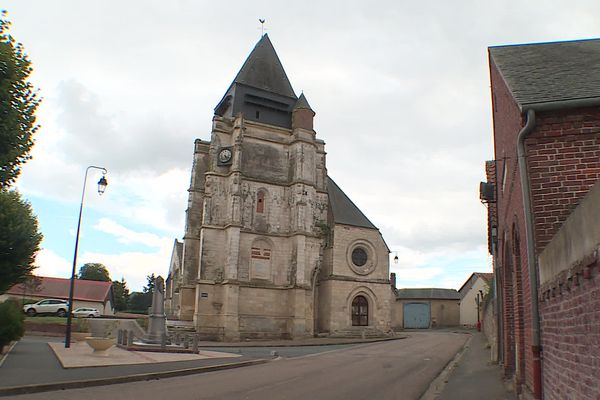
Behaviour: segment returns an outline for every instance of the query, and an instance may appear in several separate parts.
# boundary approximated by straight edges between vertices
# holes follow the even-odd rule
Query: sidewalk
[[[467,344],[463,353],[456,360],[456,366],[449,365],[448,375],[440,377],[448,383],[442,388],[441,393],[431,398],[439,400],[517,400],[516,395],[508,389],[504,382],[500,365],[490,363],[489,348],[485,347],[487,343],[483,332],[473,332],[471,340]]]

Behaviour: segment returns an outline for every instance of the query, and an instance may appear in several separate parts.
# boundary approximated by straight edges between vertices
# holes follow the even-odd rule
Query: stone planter
[[[108,356],[108,350],[115,345],[115,340],[111,338],[93,337],[86,337],[85,339],[87,343],[93,350],[93,355],[104,356]]]

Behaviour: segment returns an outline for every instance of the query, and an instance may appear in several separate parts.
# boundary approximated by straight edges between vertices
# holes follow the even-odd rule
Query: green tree
[[[21,165],[31,158],[29,152],[34,143],[33,136],[37,129],[35,113],[40,101],[36,91],[27,79],[32,71],[31,64],[21,43],[16,42],[9,32],[11,23],[6,19],[6,11],[1,11],[0,16],[0,189],[6,189],[15,181],[21,171]]]
[[[11,341],[20,339],[24,333],[24,315],[21,309],[14,303],[10,301],[6,301],[0,304],[0,354],[1,354],[4,346],[9,344]]]
[[[43,236],[38,231],[38,223],[30,204],[21,198],[20,194],[15,190],[0,190],[0,295],[15,284],[23,282],[30,277],[34,267],[35,253],[39,250],[39,246]]]
[[[152,304],[152,297],[154,288],[154,284],[155,276],[153,272],[152,274],[147,276],[147,284],[143,287],[142,292],[132,292],[129,298],[128,308],[129,310],[141,313],[146,313],[148,309]]]
[[[128,308],[129,296],[130,298],[129,290],[125,281],[123,277],[120,281],[113,281],[112,283],[114,299],[114,304],[115,310],[120,311],[126,310]]]
[[[133,312],[140,313],[147,313],[148,309],[151,305],[152,301],[152,297],[148,293],[138,292],[132,292],[130,295],[128,305],[128,310]]]
[[[110,274],[107,269],[103,264],[99,263],[85,263],[80,269],[78,275],[78,279],[84,280],[103,281],[107,282],[111,282]]]
[[[143,289],[143,293],[152,293],[154,289],[156,276],[155,278],[155,276],[153,272],[152,274],[147,276],[147,284]]]

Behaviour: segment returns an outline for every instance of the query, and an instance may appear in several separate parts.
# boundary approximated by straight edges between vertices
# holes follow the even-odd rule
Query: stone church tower
[[[175,241],[167,283],[166,306],[169,318],[192,321],[197,332],[208,338],[231,340],[250,338],[294,338],[325,334],[333,335],[386,334],[390,328],[392,294],[389,279],[389,251],[379,231],[327,175],[325,143],[317,138],[313,126],[314,113],[304,95],[296,96],[268,36],[264,35],[256,45],[215,110],[210,141],[196,140],[183,243]]]

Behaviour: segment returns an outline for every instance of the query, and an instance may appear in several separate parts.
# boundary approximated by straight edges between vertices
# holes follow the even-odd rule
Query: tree
[[[153,272],[152,274],[147,276],[147,284],[143,289],[143,293],[148,293],[152,294],[153,290],[154,290],[155,282],[156,277],[155,276]]]
[[[38,223],[30,204],[21,198],[20,194],[15,190],[0,190],[0,295],[15,284],[23,282],[30,277],[34,267],[35,253],[39,250],[39,246],[43,236],[38,231]]]
[[[24,333],[24,315],[21,309],[14,303],[10,301],[6,301],[0,304],[0,354],[2,354],[3,347],[11,342],[11,341],[20,339]]]
[[[21,165],[31,158],[29,152],[34,143],[33,136],[37,129],[35,113],[40,101],[31,83],[26,80],[32,71],[31,64],[21,43],[16,42],[9,32],[11,23],[6,19],[6,12],[2,11],[0,15],[0,189],[6,189],[15,181],[21,171]]]
[[[130,296],[125,280],[122,277],[121,281],[113,281],[112,283],[114,299],[114,304],[115,310],[120,311],[126,310],[128,308],[128,304]]]
[[[152,274],[147,276],[147,285],[143,287],[143,292],[132,292],[129,298],[128,308],[129,310],[144,313],[146,313],[148,309],[152,304],[152,297],[154,288],[154,284],[155,276],[153,272]]]
[[[89,280],[98,281],[111,282],[110,274],[107,269],[103,264],[99,263],[86,263],[79,269],[78,279],[83,280]]]

